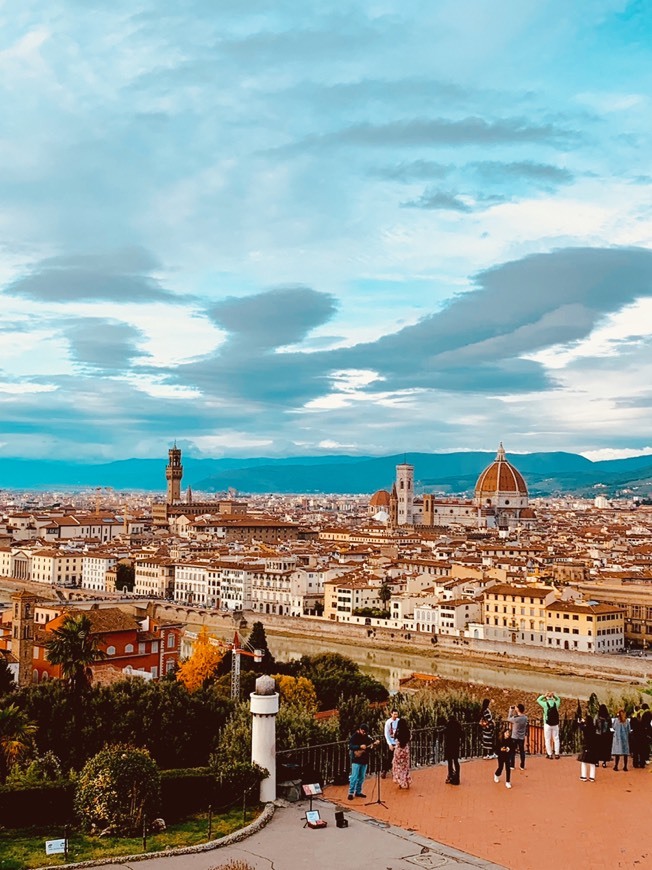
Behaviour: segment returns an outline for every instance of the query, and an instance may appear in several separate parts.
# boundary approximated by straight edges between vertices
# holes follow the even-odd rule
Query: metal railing
[[[335,742],[304,747],[277,752],[277,781],[296,779],[327,784],[336,782],[349,774],[350,766],[349,743],[347,739]],[[413,730],[410,742],[412,768],[436,765],[444,761],[444,726],[432,726]],[[460,749],[460,759],[481,758],[483,754],[480,726],[476,723],[462,723],[463,734]],[[578,753],[581,741],[574,720],[562,719],[560,723],[560,735],[561,753],[566,754]],[[544,730],[542,721],[532,720],[530,724],[526,745],[526,752],[531,755],[545,754]],[[387,750],[383,737],[379,734],[380,743],[377,751],[370,752],[368,773],[373,774],[385,763]],[[503,723],[498,719],[494,735],[498,734]]]

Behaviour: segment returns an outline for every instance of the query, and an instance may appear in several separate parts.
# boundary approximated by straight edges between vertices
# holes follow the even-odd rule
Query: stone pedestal
[[[275,682],[270,676],[262,676],[256,680],[255,691],[250,694],[250,708],[252,716],[252,761],[267,770],[269,774],[267,778],[262,781],[260,787],[260,801],[266,803],[276,799],[276,755],[275,722],[279,707],[279,693],[275,691]]]

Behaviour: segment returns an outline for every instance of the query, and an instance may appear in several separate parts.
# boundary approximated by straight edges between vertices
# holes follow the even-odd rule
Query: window
[[[116,648],[113,646],[108,646],[106,651],[107,653],[107,655],[115,655],[116,651]]]
[[[125,653],[132,653],[134,652],[134,648],[133,644],[127,644],[125,647]]]
[[[146,645],[144,642],[140,642],[138,652],[139,650],[139,654],[145,654],[146,650]]]
[[[158,651],[159,646],[158,641],[153,641],[152,643],[152,647],[151,649],[152,653],[157,653]]]

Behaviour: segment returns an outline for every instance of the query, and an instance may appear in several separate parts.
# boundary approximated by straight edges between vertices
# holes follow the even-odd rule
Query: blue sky
[[[343,0],[315,3],[283,0],[114,0],[111,4],[80,0],[0,0],[0,456],[100,460],[163,455],[172,439],[196,456],[277,455],[493,449],[501,438],[509,451],[572,450],[598,458],[651,451],[652,349],[651,4],[621,0],[495,0]]]

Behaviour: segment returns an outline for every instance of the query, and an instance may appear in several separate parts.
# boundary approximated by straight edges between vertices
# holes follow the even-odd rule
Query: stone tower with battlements
[[[175,441],[174,447],[169,450],[169,461],[166,468],[167,494],[166,500],[168,505],[177,504],[181,499],[181,482],[183,474],[183,467],[181,463],[181,450],[177,447]]]

